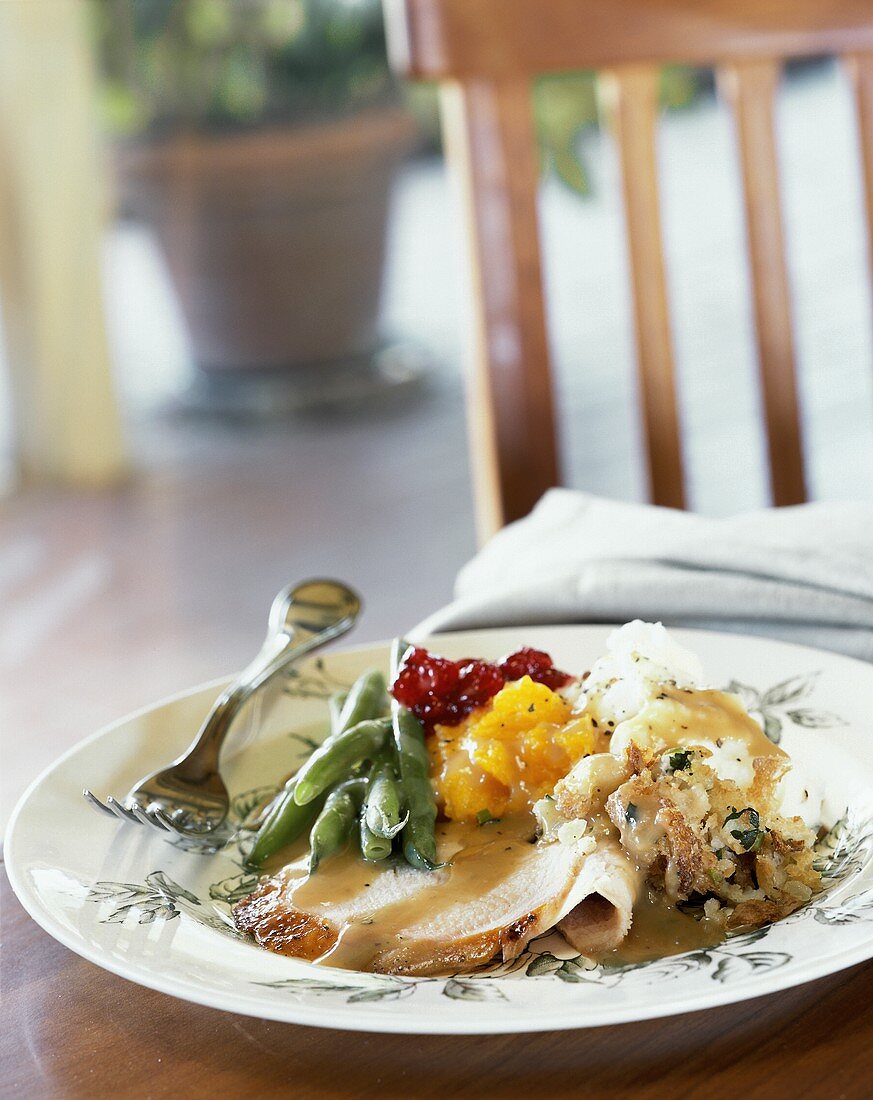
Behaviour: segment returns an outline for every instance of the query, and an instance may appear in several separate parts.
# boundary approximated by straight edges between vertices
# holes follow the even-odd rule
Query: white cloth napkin
[[[753,633],[829,649],[873,661],[873,506],[855,503],[819,503],[753,512],[719,519],[650,506],[615,502],[568,489],[549,491],[529,516],[498,533],[458,575],[454,601],[419,625],[416,634],[491,626],[576,622],[623,622],[636,617],[674,625]]]

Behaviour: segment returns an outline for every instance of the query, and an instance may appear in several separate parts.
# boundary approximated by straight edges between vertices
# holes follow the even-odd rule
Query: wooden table
[[[873,962],[786,992],[705,1012],[636,1024],[583,1031],[484,1037],[391,1036],[313,1029],[237,1016],[187,1003],[135,985],[95,967],[51,939],[23,912],[2,874],[2,975],[4,1015],[0,1096],[52,1098],[218,1098],[292,1096],[297,1100],[342,1097],[417,1100],[433,1097],[549,1098],[614,1096],[703,1098],[866,1097],[873,1095]]]

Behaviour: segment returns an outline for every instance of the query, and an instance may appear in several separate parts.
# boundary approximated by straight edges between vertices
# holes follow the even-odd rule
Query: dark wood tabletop
[[[187,1098],[367,1098],[417,1100],[445,1096],[550,1098],[615,1096],[704,1098],[867,1097],[873,1095],[873,962],[785,992],[703,1012],[629,1025],[573,1031],[487,1037],[387,1036],[301,1027],[238,1016],[195,1005],[132,984],[85,961],[49,937],[27,915],[12,894],[4,871],[2,878],[2,1066],[0,1095],[46,1098],[64,1097]]]

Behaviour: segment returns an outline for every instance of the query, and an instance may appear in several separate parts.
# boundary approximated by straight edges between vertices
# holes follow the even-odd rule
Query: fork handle
[[[269,632],[263,646],[255,658],[217,700],[188,751],[176,764],[188,780],[196,781],[218,771],[220,752],[234,719],[245,702],[277,674],[315,650],[348,632],[356,620],[360,603],[350,602],[345,612],[333,622],[314,621],[310,613],[301,613],[299,600],[295,605],[295,595],[303,586],[285,589],[275,598],[271,611]]]

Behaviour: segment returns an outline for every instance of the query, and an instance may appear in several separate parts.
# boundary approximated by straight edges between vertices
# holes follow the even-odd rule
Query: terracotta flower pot
[[[197,365],[207,373],[257,369],[266,371],[343,361],[375,351],[390,185],[398,163],[417,139],[414,120],[392,108],[318,126],[276,129],[223,136],[182,136],[120,150],[117,159],[122,206],[151,224],[163,249],[183,308]]]

